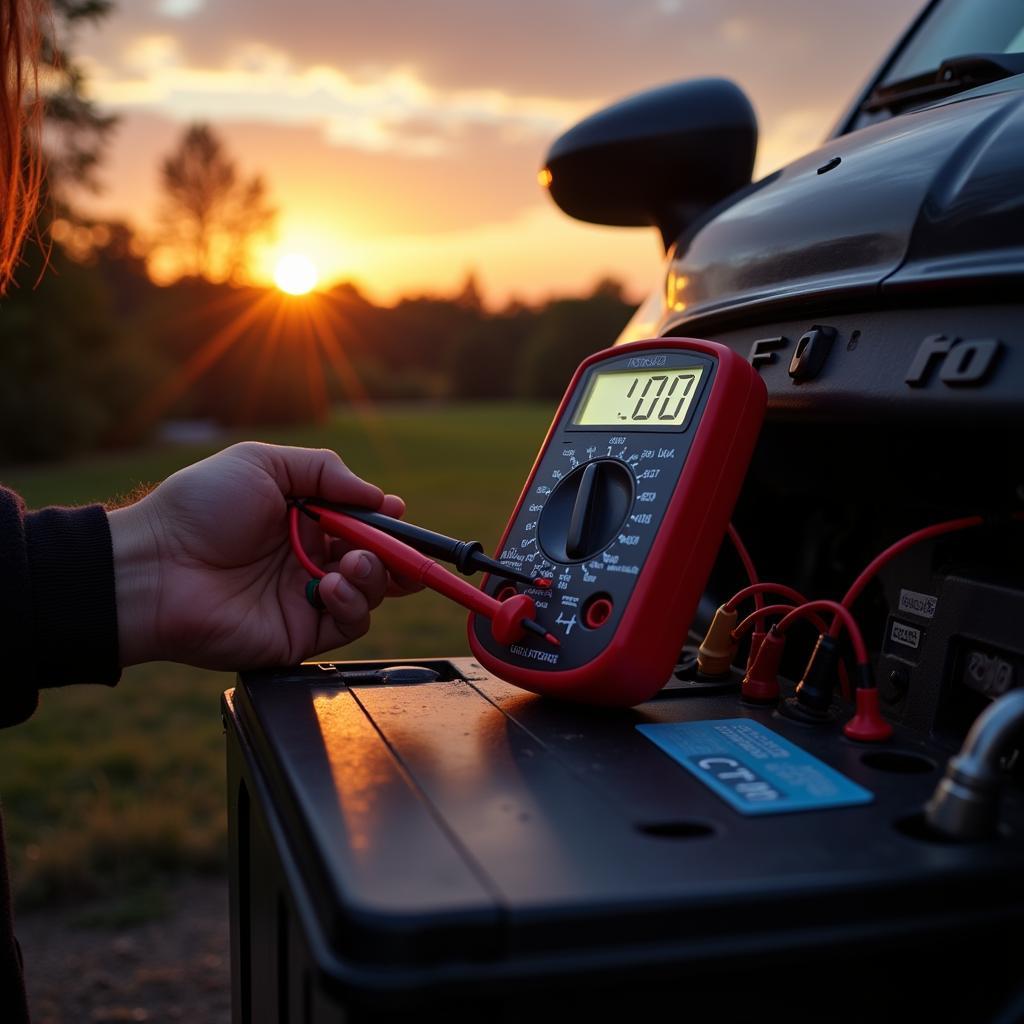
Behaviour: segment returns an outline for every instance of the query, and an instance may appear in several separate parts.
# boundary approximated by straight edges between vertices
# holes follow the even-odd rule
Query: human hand
[[[387,594],[398,595],[412,589],[389,575],[381,561],[369,552],[346,549],[342,542],[326,537],[314,521],[302,516],[302,541],[310,556],[328,571],[319,586],[326,612],[312,608],[303,593],[309,576],[292,555],[288,539],[286,497],[308,496],[363,506],[397,517],[405,510],[402,500],[355,476],[335,452],[244,442],[173,474],[141,501],[109,513],[114,554],[121,663],[125,665],[162,658],[210,668],[233,669],[292,663],[355,640],[369,629],[370,613]]]

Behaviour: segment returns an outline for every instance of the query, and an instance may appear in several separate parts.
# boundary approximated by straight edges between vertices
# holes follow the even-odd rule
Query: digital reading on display
[[[605,372],[594,375],[587,393],[576,414],[574,424],[584,426],[615,426],[641,425],[671,427],[683,425],[698,389],[698,385],[704,369],[701,365],[682,368],[663,368],[654,370]]]

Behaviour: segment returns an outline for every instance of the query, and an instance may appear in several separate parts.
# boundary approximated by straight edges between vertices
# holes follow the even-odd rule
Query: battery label
[[[922,636],[921,630],[914,626],[896,619],[891,620],[890,638],[894,642],[916,650],[920,647]]]
[[[762,815],[860,805],[872,802],[874,795],[768,728],[747,719],[726,719],[715,721],[637,725],[637,729],[736,810],[745,815]]]
[[[901,612],[913,614],[929,619],[933,618],[937,607],[937,597],[901,588],[899,595],[898,606]]]

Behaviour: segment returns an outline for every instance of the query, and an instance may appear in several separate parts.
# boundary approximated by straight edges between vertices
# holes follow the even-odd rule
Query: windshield
[[[937,69],[946,59],[962,55],[986,53],[1024,53],[1024,2],[1020,0],[942,0],[934,9],[887,71],[880,84],[886,85]]]

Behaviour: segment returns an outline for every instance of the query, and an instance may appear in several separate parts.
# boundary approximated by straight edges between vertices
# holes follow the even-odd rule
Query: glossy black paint
[[[574,126],[552,145],[545,163],[551,196],[563,211],[577,219],[609,225],[659,227],[667,244],[688,224],[709,207],[750,182],[756,148],[757,126],[753,108],[742,90],[729,80],[710,78],[676,83],[634,96],[603,109]]]
[[[997,277],[1004,282],[1024,279],[1024,80],[1012,79],[1002,93],[970,96],[901,116],[837,138],[764,180],[680,242],[670,264],[673,292],[680,308],[666,320],[669,326],[688,324],[721,313],[763,319],[769,307],[814,299],[825,306],[877,302],[882,291],[943,284],[952,281],[989,288]],[[836,157],[842,161],[825,175],[818,170]]]
[[[1009,437],[1024,428],[1024,321],[1018,304],[1008,302],[979,305],[949,304],[908,308],[852,309],[813,317],[785,311],[778,319],[708,331],[710,338],[749,358],[768,387],[771,420],[847,424],[855,433],[884,422],[897,431],[912,422],[929,425],[936,442],[959,423],[970,423],[979,447],[973,462],[1001,451],[999,436]],[[789,372],[801,338],[818,325],[834,329],[836,337],[811,378],[794,379]],[[692,325],[675,328],[680,336],[696,333]],[[978,432],[984,428],[993,438],[983,443]],[[967,362],[968,349],[974,349],[974,357]],[[927,367],[919,369],[926,355]]]

